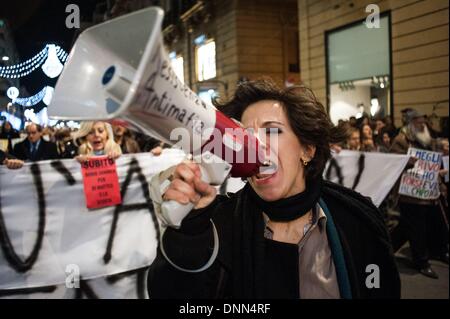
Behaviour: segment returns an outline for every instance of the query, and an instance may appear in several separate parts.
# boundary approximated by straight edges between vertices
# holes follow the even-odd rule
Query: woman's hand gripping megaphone
[[[209,205],[214,199],[216,195],[216,189],[213,185],[221,185],[228,176],[232,166],[227,162],[209,152],[205,152],[195,157],[189,156],[186,160],[171,169],[162,172],[158,175],[154,176],[151,181],[151,196],[155,205],[155,210],[164,227],[180,228],[182,221],[191,210],[203,208]]]
[[[193,208],[198,209],[208,206],[214,199],[216,195],[216,189],[201,179],[202,175],[200,165],[191,161],[187,160],[176,166],[171,183],[165,192],[163,198],[165,201],[172,200],[184,205],[189,204],[193,205]]]
[[[217,192],[216,188],[210,185],[205,181],[210,179],[208,178],[206,169],[202,169],[201,165],[198,164],[187,158],[183,163],[177,165],[172,175],[171,183],[164,193],[163,198],[164,201],[173,200],[184,205],[192,205],[194,209],[200,209],[206,207],[213,201],[216,196]],[[242,123],[234,119],[232,119],[236,124],[243,128]],[[202,175],[205,180],[202,180]]]

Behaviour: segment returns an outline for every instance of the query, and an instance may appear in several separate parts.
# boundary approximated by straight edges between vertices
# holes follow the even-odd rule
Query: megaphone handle
[[[200,162],[199,166],[201,171],[201,179],[205,182],[209,184],[218,185],[222,184],[228,175],[231,169],[231,165],[221,159],[219,161],[216,156],[210,163],[204,162]],[[161,212],[168,226],[176,228],[180,227],[182,221],[189,212],[194,208],[194,204],[190,203],[186,204],[181,204],[173,200],[168,201],[164,201],[161,205]],[[161,192],[161,194],[165,192],[165,190]],[[160,187],[164,189],[164,186]]]
[[[173,200],[169,200],[171,201],[166,201],[162,203],[161,208],[162,213],[168,223],[169,222],[168,226],[176,228],[179,228],[183,219],[193,208],[194,204],[190,203],[183,205]]]
[[[160,248],[163,255],[167,261],[174,267],[180,271],[191,273],[199,273],[209,268],[214,263],[219,251],[219,242],[217,230],[211,218],[211,220],[214,239],[214,247],[211,256],[205,265],[197,269],[188,269],[175,264],[168,256],[164,248],[163,235],[167,226],[179,228],[184,217],[191,211],[195,204],[190,203],[183,205],[173,200],[161,203],[161,212],[164,218],[166,224],[162,228],[160,235]],[[205,163],[199,165],[202,173],[202,180],[211,184],[221,184],[228,175],[231,169],[231,165],[221,159],[221,163],[213,163],[209,164]],[[170,183],[167,181],[166,185],[161,185],[161,188],[167,188]]]

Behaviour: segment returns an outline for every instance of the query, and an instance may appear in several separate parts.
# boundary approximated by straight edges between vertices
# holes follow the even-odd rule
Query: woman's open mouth
[[[277,176],[277,172],[271,174],[267,174],[259,173],[253,176],[253,180],[256,185],[261,185],[269,183]]]
[[[94,149],[98,149],[103,147],[103,142],[101,141],[94,141],[93,144]]]
[[[264,180],[269,178],[275,174],[264,174],[258,173],[260,174],[255,175],[255,178],[258,180]]]
[[[254,182],[258,185],[264,184],[271,181],[277,174],[278,168],[277,164],[273,161],[268,165],[267,165],[260,167],[260,170],[258,174],[254,175]]]

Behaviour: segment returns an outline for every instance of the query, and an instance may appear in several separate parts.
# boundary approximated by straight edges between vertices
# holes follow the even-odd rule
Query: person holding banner
[[[196,206],[183,221],[179,229],[167,228],[159,246],[158,254],[149,271],[148,286],[150,298],[343,298],[400,298],[400,282],[388,233],[380,213],[370,200],[344,187],[321,180],[326,161],[330,158],[330,144],[338,143],[345,138],[345,132],[332,124],[324,109],[310,90],[303,87],[279,88],[269,80],[241,82],[230,102],[215,105],[227,115],[239,121],[250,131],[278,135],[278,147],[269,144],[267,152],[272,163],[277,163],[275,172],[263,172],[249,178],[246,186],[236,194],[217,195],[214,187],[202,181],[198,163],[186,162],[153,177],[151,192],[154,205],[161,205],[163,200],[174,200],[183,204],[191,202]],[[164,194],[160,194],[160,182],[170,184]]]
[[[105,122],[99,121],[94,122],[90,121],[86,121],[81,124],[79,131],[75,134],[74,139],[75,143],[79,146],[78,150],[79,154],[75,159],[81,163],[86,161],[93,156],[99,156],[106,155],[111,158],[116,159],[122,154],[121,148],[114,140],[114,136],[111,125]]]
[[[0,165],[4,165],[9,169],[18,169],[22,167],[24,163],[23,161],[12,157],[13,156],[8,155],[4,152],[1,149],[0,152]]]
[[[15,144],[12,154],[19,159],[32,162],[46,160],[54,159],[58,159],[59,155],[57,151],[56,144],[51,142],[45,141],[42,137],[43,128],[39,125],[35,123],[31,123],[26,127],[27,137],[24,141]]]
[[[399,249],[407,239],[410,244],[414,265],[422,275],[432,278],[437,279],[438,275],[431,267],[429,262],[430,256],[430,250],[434,250],[437,258],[448,263],[448,232],[445,228],[444,215],[439,204],[440,180],[438,175],[442,154],[433,152],[437,143],[432,137],[426,125],[424,116],[417,111],[410,109],[408,113],[408,124],[402,128],[400,132],[394,140],[391,147],[391,152],[395,153],[412,155],[410,162],[407,166],[401,180],[399,190],[400,195],[398,200],[401,217],[398,227],[393,231],[392,236],[395,249]],[[428,242],[434,243],[431,247]],[[434,177],[432,180],[427,177]]]

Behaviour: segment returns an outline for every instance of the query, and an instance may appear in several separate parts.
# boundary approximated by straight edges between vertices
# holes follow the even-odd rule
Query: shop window
[[[203,43],[196,46],[196,72],[198,81],[203,81],[211,79],[216,77],[216,46],[214,40],[208,40]]]
[[[184,60],[182,56],[181,55],[177,55],[175,52],[171,52],[169,55],[172,67],[175,73],[182,83],[184,83]]]
[[[391,104],[390,43],[390,35],[389,30],[390,22],[389,15],[381,16],[379,28],[367,28],[364,23],[359,23],[326,33],[327,51],[327,85],[329,100],[329,113],[331,119],[336,125],[340,119],[347,120],[350,116],[360,117],[365,114],[375,117],[383,117],[391,114]]]

